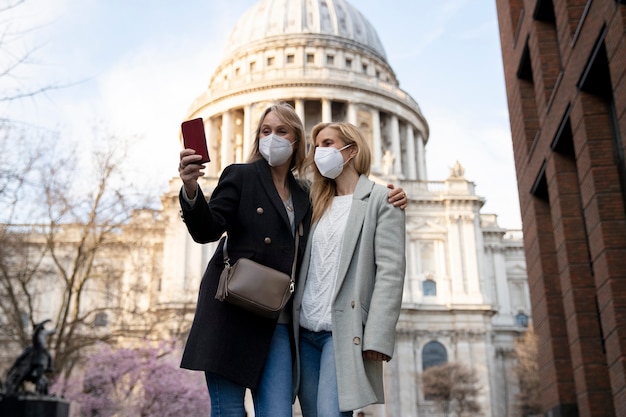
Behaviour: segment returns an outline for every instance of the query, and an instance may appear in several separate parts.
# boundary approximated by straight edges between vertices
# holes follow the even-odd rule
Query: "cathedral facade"
[[[514,372],[514,341],[527,328],[530,311],[525,261],[521,233],[499,227],[496,215],[480,212],[485,200],[476,194],[474,183],[467,179],[462,165],[456,161],[447,178],[432,181],[427,178],[425,151],[429,138],[429,126],[416,101],[401,89],[374,28],[355,7],[343,0],[261,0],[242,16],[229,37],[226,51],[208,86],[191,105],[187,119],[203,118],[212,162],[207,165],[203,188],[209,195],[223,168],[232,163],[245,161],[252,145],[255,126],[262,111],[273,101],[286,101],[293,105],[309,133],[316,122],[349,121],[361,129],[373,151],[372,180],[403,187],[408,195],[406,246],[407,266],[402,312],[397,328],[397,342],[394,357],[385,367],[386,404],[362,409],[366,416],[388,417],[436,415],[433,402],[423,397],[420,374],[429,366],[458,361],[476,372],[480,386],[479,402],[485,416],[506,416],[512,413],[517,384]],[[200,245],[193,243],[177,214],[180,179],[172,179],[169,193],[163,196],[163,213],[169,224],[164,237],[162,274],[157,303],[163,305],[187,305],[194,302],[202,273],[216,244]]]

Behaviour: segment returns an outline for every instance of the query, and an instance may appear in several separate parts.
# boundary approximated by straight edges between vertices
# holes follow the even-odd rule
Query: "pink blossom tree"
[[[93,353],[87,356],[87,362],[82,376],[73,376],[68,380],[57,380],[51,389],[54,393],[72,401],[72,416],[90,417],[153,417],[208,416],[210,409],[210,398],[201,374],[180,369],[172,347],[163,344],[157,347],[147,346],[136,348],[127,348],[113,349],[106,345],[101,346]]]

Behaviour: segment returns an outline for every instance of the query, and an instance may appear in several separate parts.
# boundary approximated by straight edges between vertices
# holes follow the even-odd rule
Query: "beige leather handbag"
[[[225,301],[264,317],[273,319],[278,317],[281,311],[287,303],[294,291],[295,283],[294,278],[298,254],[298,245],[302,231],[301,223],[295,241],[295,253],[291,276],[246,258],[240,258],[231,266],[227,251],[227,236],[223,246],[223,252],[225,267],[221,274],[215,298],[221,301]]]

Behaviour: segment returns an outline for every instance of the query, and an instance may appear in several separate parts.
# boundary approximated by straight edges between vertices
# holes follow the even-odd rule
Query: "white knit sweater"
[[[331,312],[331,307],[340,259],[342,245],[345,228],[353,199],[353,195],[335,196],[331,205],[318,222],[312,237],[311,258],[303,294],[300,322],[301,326],[312,331],[332,331]]]

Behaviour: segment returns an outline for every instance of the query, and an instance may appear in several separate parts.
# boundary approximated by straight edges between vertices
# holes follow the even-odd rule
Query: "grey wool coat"
[[[365,176],[361,174],[354,193],[352,205],[346,225],[335,291],[331,309],[333,339],[339,394],[339,403],[341,411],[350,411],[371,404],[384,402],[383,375],[383,363],[378,361],[364,361],[362,351],[373,350],[393,357],[395,341],[395,329],[400,313],[406,264],[405,255],[405,212],[388,203],[388,188],[374,183]],[[294,296],[294,332],[298,341],[301,306],[311,255],[311,241],[316,225],[312,225]],[[299,375],[299,361],[295,372]]]
[[[295,243],[286,210],[273,183],[270,168],[265,160],[260,159],[252,163],[229,165],[224,170],[208,203],[199,188],[195,206],[190,206],[181,195],[180,200],[183,218],[190,234],[196,242],[204,243],[218,240],[224,232],[228,233],[228,253],[232,263],[243,256],[290,275],[294,256],[302,257],[310,222],[311,210],[308,192],[299,181],[289,174],[289,182],[294,206],[295,224],[303,223],[303,239],[298,249],[299,254],[295,254]],[[214,298],[224,264],[222,251],[223,238],[205,271],[200,286],[196,310],[181,362],[183,368],[216,373],[240,385],[256,389],[260,380],[277,320],[263,318]]]

